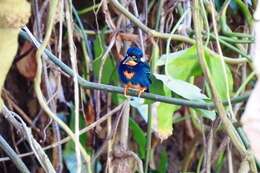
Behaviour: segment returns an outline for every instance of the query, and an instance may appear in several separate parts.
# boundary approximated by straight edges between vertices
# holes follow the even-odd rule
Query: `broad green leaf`
[[[155,133],[163,140],[165,139],[172,134],[172,130],[173,130],[172,126],[173,122],[173,114],[180,106],[173,105],[159,102],[156,102],[151,105],[152,107],[152,128]],[[144,104],[144,99],[134,97],[130,102],[130,105],[136,108],[144,120],[147,122],[148,116],[148,104]]]
[[[156,65],[157,66],[159,66],[166,65],[168,61],[169,61],[175,58],[180,56],[186,52],[187,50],[186,48],[185,50],[181,50],[176,52],[171,53],[162,55],[160,58],[160,59],[157,60]]]
[[[194,46],[178,52],[177,52],[165,55],[163,55],[164,60],[165,59],[166,63],[165,68],[166,74],[176,79],[185,80],[186,80],[191,76],[197,76],[202,74],[202,73],[198,60],[197,56],[196,47]]]
[[[145,158],[146,144],[146,136],[142,129],[139,126],[131,117],[129,120],[129,126],[132,132],[133,137],[136,142],[138,145],[138,149],[140,158],[143,159]]]
[[[161,95],[165,95],[165,92],[163,88],[164,85],[162,81],[158,80],[154,75],[151,75],[151,79],[152,83],[150,87],[150,91],[151,93]]]
[[[158,102],[153,104],[152,115],[154,117],[152,120],[154,130],[160,139],[163,140],[167,139],[171,134],[172,136],[173,126],[173,113],[180,107],[175,105],[164,103],[160,103]]]
[[[188,79],[192,76],[199,76],[203,75],[199,62],[196,49],[193,45],[192,47],[178,52],[165,55],[162,56],[159,61],[158,61],[160,65],[165,65],[165,67],[166,75],[170,76],[172,78],[183,80],[187,80]],[[216,54],[214,54],[207,48],[205,48],[205,57],[211,73],[212,78],[215,83],[216,88],[222,99],[226,99],[227,94],[225,81],[224,78],[224,73],[221,62],[220,56]],[[227,74],[229,91],[231,96],[233,89],[233,81],[232,74],[228,66],[225,63]]]
[[[162,81],[157,79],[156,79],[154,75],[151,75],[151,79],[152,83],[150,86],[149,91],[150,89],[150,93],[161,95],[166,95],[167,91],[168,90],[164,88],[164,85]],[[145,103],[147,104],[152,103],[156,102],[155,101],[147,99],[145,99]]]
[[[154,74],[157,79],[161,80],[164,84],[165,85],[175,93],[189,100],[198,100],[207,99],[207,97],[203,94],[201,93],[201,89],[194,85],[184,81],[172,78],[168,76],[159,74]]]
[[[224,76],[224,70],[223,70],[220,57],[218,57],[215,55],[214,55],[208,51],[207,52],[206,50],[205,55],[211,74],[214,83],[221,98],[223,99],[227,99],[227,95],[226,84]],[[233,88],[233,81],[232,74],[228,66],[226,64],[226,69],[228,82],[228,86],[230,95],[232,94]]]

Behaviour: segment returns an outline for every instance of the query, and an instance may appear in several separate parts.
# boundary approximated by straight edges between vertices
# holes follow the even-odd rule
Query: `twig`
[[[137,154],[131,151],[128,151],[127,153],[134,158],[135,158],[136,162],[137,160],[138,166],[139,173],[143,173],[143,165],[142,161],[138,156]]]
[[[241,162],[239,170],[238,169],[238,173],[248,173],[250,170],[250,168],[247,160],[245,159]]]
[[[112,173],[111,165],[112,161],[112,156],[111,156],[113,144],[112,138],[111,140],[109,137],[112,136],[112,117],[109,117],[107,120],[107,138],[108,142],[107,147],[107,156],[106,169],[108,173]],[[109,93],[108,96],[107,110],[109,113],[111,106],[111,98],[112,100],[111,95],[113,94]]]
[[[215,105],[218,113],[223,123],[225,131],[226,131],[230,138],[232,142],[236,148],[242,156],[243,157],[247,157],[249,154],[244,146],[241,142],[241,140],[235,129],[233,125],[227,116],[223,105],[221,102],[219,94],[217,93],[216,86],[215,86],[210,72],[205,59],[204,48],[202,42],[202,30],[200,20],[199,9],[200,11],[198,0],[193,0],[194,8],[193,14],[195,31],[196,35],[196,41],[197,45],[196,45],[199,58],[200,64],[204,73],[206,77],[209,82],[209,84]],[[255,161],[250,156],[252,168],[251,166],[251,168],[253,172],[257,172],[255,165]]]
[[[147,133],[147,137],[146,152],[145,168],[145,171],[143,172],[148,173],[149,171],[149,166],[151,151],[151,146],[152,130],[152,106],[150,103],[148,106],[148,125],[147,129],[148,129]]]
[[[129,150],[128,149],[128,138],[129,122],[130,107],[129,98],[125,103],[124,105],[123,112],[121,120],[120,138],[120,143],[122,147],[124,150],[125,151]]]
[[[132,14],[128,11],[116,0],[110,0],[111,3],[122,13],[140,28],[144,31],[153,36],[156,37],[164,39],[167,39],[172,38],[170,39],[186,42],[192,44],[196,43],[195,42],[195,40],[189,38],[181,35],[165,33],[162,33],[149,28],[138,19]]]
[[[52,0],[54,1],[50,1],[50,8],[49,13],[48,26],[46,34],[43,43],[38,50],[36,54],[37,68],[36,77],[35,75],[34,84],[34,89],[38,99],[39,103],[48,116],[57,122],[72,138],[75,144],[77,140],[74,134],[68,126],[51,111],[46,102],[40,86],[41,82],[42,66],[42,61],[41,57],[43,54],[45,50],[50,39],[55,17],[54,17],[57,7],[58,1],[56,0]],[[82,153],[83,157],[87,163],[88,172],[91,173],[90,161],[90,157],[87,153],[85,149],[82,145],[80,145],[80,149]],[[72,73],[73,75],[73,70]]]
[[[90,125],[80,130],[80,135],[81,135],[87,132],[103,122],[108,118],[118,111],[122,108],[123,104],[118,105],[116,108],[115,108]],[[52,148],[63,144],[71,140],[72,138],[69,136],[66,137],[60,141],[59,141],[48,146],[42,148],[43,150],[47,150]],[[28,152],[30,153],[19,154],[18,156],[20,157],[24,157],[29,156],[35,154],[32,152]],[[7,157],[4,158],[0,158],[0,162],[5,161],[11,160]]]
[[[256,74],[254,71],[250,73],[246,79],[240,86],[234,95],[235,96],[241,95],[239,94],[244,90],[246,86]]]
[[[101,3],[97,3],[99,4],[96,4],[92,6],[86,8],[79,11],[78,14],[82,15],[89,12],[93,11],[97,8],[100,8],[98,7],[102,4]]]
[[[76,54],[75,45],[73,39],[73,28],[72,9],[72,2],[70,1],[65,1],[65,14],[67,23],[68,37],[69,50],[70,56],[70,60],[71,62],[74,75],[73,79],[74,87],[74,101],[75,106],[74,110],[75,116],[75,139],[76,137],[75,146],[75,152],[77,164],[77,168],[76,172],[79,173],[81,173],[82,167],[82,163],[81,158],[80,149],[79,126],[80,122],[79,108],[79,88],[77,75],[78,75],[77,65],[77,61]]]
[[[230,141],[227,145],[227,152],[228,166],[229,173],[234,173],[233,162],[232,153],[231,149],[231,145]]]
[[[0,137],[0,146],[10,158],[11,159],[18,169],[19,170],[23,173],[30,173],[30,172],[26,166],[23,162],[15,152],[9,145],[2,136],[1,134]]]
[[[219,147],[216,151],[215,153],[217,153],[212,157],[211,162],[211,163],[213,166],[218,159],[220,155],[220,154],[224,152],[228,143],[229,143],[230,139],[229,137],[225,136],[223,140],[222,138],[222,141]]]
[[[98,77],[98,83],[101,83],[102,81],[103,71],[105,63],[108,57],[109,53],[114,45],[116,40],[116,33],[112,38],[110,43],[104,54],[101,58],[100,67]],[[101,93],[99,89],[96,93],[96,97],[97,101],[96,106],[96,117],[99,118],[101,110]],[[99,39],[101,39],[100,37]]]
[[[157,32],[160,28],[159,25],[160,27],[160,22],[162,15],[163,6],[165,1],[163,0],[159,0],[158,3],[158,8],[156,22],[155,30],[157,30]]]
[[[141,48],[145,55],[145,48],[144,43],[142,30],[139,28],[138,27],[139,41],[141,45]],[[138,18],[140,18],[137,7],[136,0],[132,0],[131,2],[134,12],[135,16]]]
[[[174,34],[176,30],[177,30],[181,23],[184,19],[188,13],[190,9],[187,9],[183,14],[174,27],[171,32],[171,34]],[[171,38],[167,39],[166,52],[167,54],[170,53],[170,43],[171,39],[169,39]]]
[[[230,99],[230,91],[228,81],[229,83],[227,75],[226,64],[225,64],[223,55],[222,50],[220,44],[218,32],[217,28],[217,24],[215,18],[215,10],[212,0],[210,0],[211,12],[212,23],[213,23],[214,34],[216,38],[217,48],[218,52],[220,56],[221,64],[224,75],[225,87],[226,91],[226,95],[228,102],[229,110],[231,114],[232,119],[235,120],[234,114]]]
[[[13,95],[12,97],[11,95],[7,90],[3,89],[2,88],[3,92],[2,90],[3,96],[3,98],[6,99],[7,102],[9,106],[11,106],[14,110],[18,112],[25,121],[38,133],[40,133],[40,129],[36,127],[35,126],[29,116],[30,115],[28,115],[17,105],[13,99]]]
[[[211,171],[211,160],[213,145],[213,126],[211,126],[208,137],[207,141],[208,141],[207,145],[206,158],[205,157],[206,161],[206,173],[210,173]]]
[[[37,159],[45,171],[46,172],[51,173],[55,173],[55,171],[49,159],[39,144],[33,137],[30,130],[26,125],[25,123],[16,113],[9,111],[7,107],[5,106],[3,106],[2,112],[5,118],[7,119],[10,124],[12,124],[21,135],[26,138],[27,142],[29,143],[31,148]]]
[[[82,23],[74,6],[72,6],[72,10],[75,17],[75,19],[77,22],[79,26],[79,30],[81,34],[82,38],[83,52],[85,57],[86,63],[88,67],[87,72],[90,70],[92,70],[92,64],[93,56],[91,52],[91,49],[88,43],[88,36],[86,32],[84,32],[84,28],[83,23]]]
[[[214,103],[210,102],[211,103],[199,103],[196,101],[191,101],[183,99],[164,96],[148,93],[143,93],[140,97],[144,98],[157,101],[162,102],[178,105],[186,106],[194,108],[199,108],[208,110],[212,110],[216,108],[215,107]],[[123,94],[123,88],[109,85],[94,83],[96,82],[91,82],[84,79],[80,76],[78,76],[78,80],[80,85],[84,88],[101,90],[109,92],[111,92]],[[69,75],[73,77],[73,72],[70,67],[65,64],[61,61],[55,56],[47,49],[46,48],[44,52],[51,61],[58,66],[65,72]],[[31,41],[38,47],[40,46],[40,43],[30,34],[29,30],[26,30],[27,34],[23,31],[20,32],[21,36],[26,39],[26,40]],[[242,102],[247,100],[250,94],[251,93],[247,93],[242,96],[236,97],[231,99],[231,103],[235,104],[236,103]],[[138,96],[138,93],[132,90],[129,90],[127,94],[131,96]],[[228,101],[223,101],[223,105],[227,105]],[[30,38],[27,37],[29,36]]]

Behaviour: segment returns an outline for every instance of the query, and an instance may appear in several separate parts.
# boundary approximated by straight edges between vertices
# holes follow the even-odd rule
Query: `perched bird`
[[[127,51],[127,53],[125,57],[120,63],[118,69],[119,76],[124,86],[124,95],[127,96],[127,92],[129,88],[134,89],[138,91],[138,98],[144,92],[149,92],[149,87],[151,83],[150,74],[150,69],[149,65],[141,60],[143,56],[143,54],[142,50],[137,47],[130,47]]]

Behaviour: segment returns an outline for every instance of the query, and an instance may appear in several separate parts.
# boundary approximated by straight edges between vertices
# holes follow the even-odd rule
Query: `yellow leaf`
[[[0,36],[1,40],[0,45],[0,64],[1,68],[0,79],[0,96],[6,77],[16,53],[18,47],[18,43],[17,41],[18,37],[19,29],[6,29],[0,28]],[[2,109],[3,103],[2,99],[0,99],[0,110]]]

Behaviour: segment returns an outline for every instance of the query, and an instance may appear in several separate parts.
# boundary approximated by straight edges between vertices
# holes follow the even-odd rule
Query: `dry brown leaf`
[[[20,74],[24,76],[26,78],[30,80],[33,80],[35,76],[37,67],[35,56],[36,54],[36,50],[34,49],[27,54],[20,60],[16,63],[16,66]],[[27,51],[31,48],[31,44],[27,43],[25,43],[22,48],[21,50],[21,54],[22,54]]]

